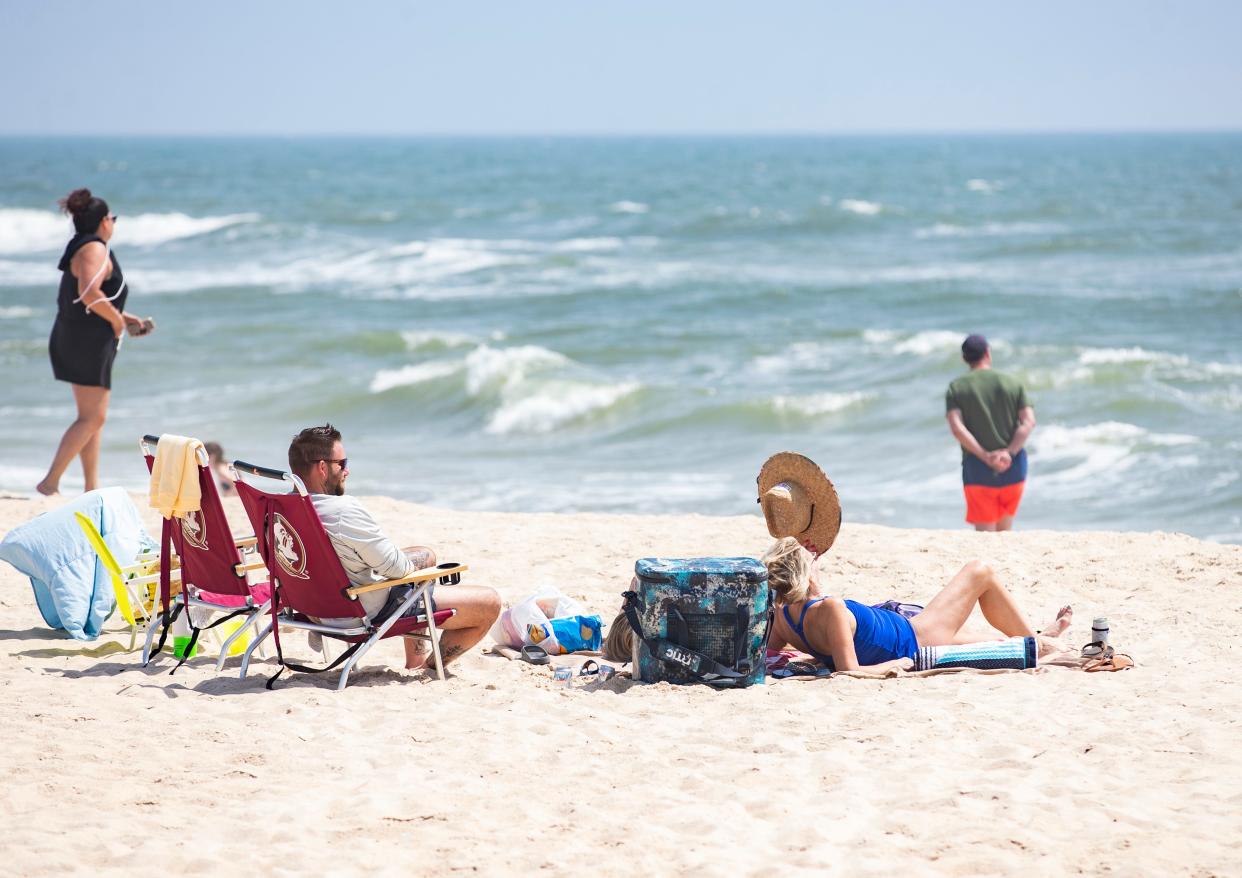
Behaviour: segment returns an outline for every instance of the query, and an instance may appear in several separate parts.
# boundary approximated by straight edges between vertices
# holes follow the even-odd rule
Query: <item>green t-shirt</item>
[[[949,386],[946,396],[946,412],[960,408],[965,426],[986,452],[1007,448],[1018,425],[1018,412],[1031,404],[1021,383],[1015,378],[990,368],[974,370],[954,380]],[[963,459],[968,453],[963,448]]]

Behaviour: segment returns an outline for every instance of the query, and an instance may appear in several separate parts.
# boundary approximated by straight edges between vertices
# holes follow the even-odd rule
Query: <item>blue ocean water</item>
[[[1027,528],[1168,530],[1239,543],[1242,534],[1242,134],[1193,135],[634,139],[14,139],[0,140],[0,489],[30,491],[74,413],[69,388],[52,380],[45,345],[55,309],[56,262],[70,229],[53,202],[74,187],[87,184],[120,214],[114,246],[131,284],[130,310],[157,319],[155,336],[127,341],[118,360],[103,455],[105,481],[138,487],[145,479],[135,440],[143,432],[178,432],[220,441],[230,455],[278,466],[296,429],[330,419],[346,433],[351,490],[477,510],[753,513],[755,474],[771,452],[796,449],[818,460],[839,487],[847,520],[920,527],[963,527],[958,450],[944,423],[944,388],[962,369],[957,346],[968,331],[991,337],[997,366],[1025,380],[1040,421],[1030,443],[1031,477],[1018,525]]]

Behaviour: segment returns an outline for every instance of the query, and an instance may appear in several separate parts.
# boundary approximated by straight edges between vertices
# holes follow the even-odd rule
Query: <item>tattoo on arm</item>
[[[423,569],[430,566],[434,557],[433,553],[429,550],[424,548],[412,549],[406,551],[407,558],[412,562],[416,569]]]

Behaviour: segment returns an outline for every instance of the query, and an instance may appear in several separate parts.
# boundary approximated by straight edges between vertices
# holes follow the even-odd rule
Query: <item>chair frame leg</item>
[[[353,668],[356,664],[370,649],[381,636],[381,631],[371,636],[346,662],[339,677],[337,688],[338,692],[343,690],[347,685],[349,676]]]
[[[437,627],[433,613],[429,612],[427,628],[428,638],[431,643],[435,667],[438,679],[441,682],[445,681],[444,665],[440,648],[440,637],[442,633]]]
[[[390,617],[378,627],[354,654],[346,661],[338,679],[336,690],[341,691],[346,688],[350,674],[356,665],[402,616],[414,602],[425,594],[426,587],[414,591]],[[271,634],[273,624],[280,624],[277,619],[277,623],[267,622],[251,642],[243,655],[239,675],[243,680],[247,675],[252,655]],[[439,647],[439,636],[440,632],[435,623],[434,613],[428,612],[427,624],[427,637],[431,640],[437,675],[441,681],[445,680],[442,657]],[[267,611],[268,605],[264,605],[234,634],[234,638],[249,625],[261,618]]]
[[[346,687],[349,675],[355,665],[371,648],[375,643],[382,639],[387,632],[418,599],[422,598],[428,593],[431,583],[424,583],[422,586],[412,591],[407,597],[388,617],[375,631],[371,636],[345,664],[338,682],[337,691],[341,691]],[[427,607],[429,620],[434,624],[433,616],[428,600]]]
[[[154,615],[153,620],[147,627],[147,633],[142,655],[142,664],[144,667],[149,663],[151,646],[157,631],[164,626],[164,618],[162,613]],[[178,595],[174,597],[170,611],[170,613],[176,610],[177,606],[182,600],[182,596]]]
[[[243,655],[240,671],[239,678],[243,679],[246,677],[252,655],[262,642],[271,634],[273,624],[269,621],[252,641]],[[256,621],[260,616],[262,614],[256,614]]]
[[[222,669],[234,642],[244,635],[266,611],[268,606],[265,602],[263,606],[254,608],[239,627],[221,645],[216,665],[216,672],[219,673]]]

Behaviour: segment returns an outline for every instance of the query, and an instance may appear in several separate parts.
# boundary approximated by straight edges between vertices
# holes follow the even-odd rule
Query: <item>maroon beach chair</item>
[[[311,673],[328,671],[343,663],[337,689],[343,690],[356,663],[381,639],[398,636],[429,640],[438,679],[445,680],[437,626],[456,614],[452,608],[408,618],[402,616],[435,582],[458,583],[466,565],[446,564],[420,570],[404,578],[352,587],[302,481],[291,473],[233,461],[237,491],[255,530],[258,550],[266,564],[274,587],[270,622],[248,648],[242,660],[241,677],[245,678],[253,650],[272,633],[281,669],[266,682],[269,689],[286,668]],[[329,666],[313,669],[284,659],[280,641],[281,630],[291,628],[312,632],[350,644]],[[369,618],[357,597],[363,593],[405,584],[416,586],[402,603],[383,618]],[[261,490],[245,482],[242,475],[281,481],[292,492],[276,494]],[[358,618],[359,622],[349,629],[324,625],[317,619]]]
[[[255,544],[255,537],[236,538],[231,531],[206,454],[200,450],[197,461],[201,501],[200,511],[164,521],[161,556],[161,614],[148,630],[142,658],[145,665],[162,650],[172,623],[184,611],[193,633],[175,670],[191,655],[200,633],[233,618],[244,617],[242,623],[223,643],[216,665],[217,672],[221,670],[233,644],[261,619],[270,601],[271,589],[268,581],[250,582],[250,571],[264,569],[264,562],[253,555],[244,559],[242,550]],[[149,473],[153,466],[158,437],[146,434],[139,442]],[[182,592],[174,598],[169,594],[173,552],[181,564]],[[186,606],[218,616],[207,625],[196,627],[193,614],[187,611]],[[159,644],[153,652],[151,645],[157,631],[162,629]]]

